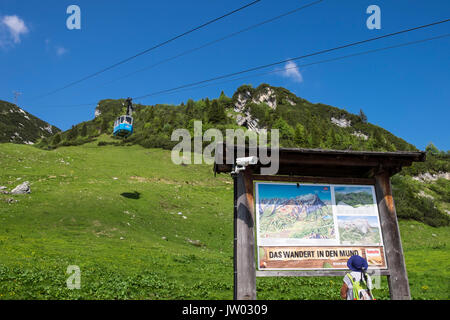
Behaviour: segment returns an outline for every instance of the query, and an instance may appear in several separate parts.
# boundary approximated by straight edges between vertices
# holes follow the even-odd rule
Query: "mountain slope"
[[[125,147],[106,146],[98,147],[96,141],[81,146],[63,147],[48,152],[28,145],[0,144],[0,185],[6,186],[8,191],[24,180],[30,181],[32,194],[23,195],[0,194],[0,299],[233,299],[233,186],[231,177],[223,175],[214,176],[209,165],[174,165],[170,160],[170,151],[133,146]],[[418,222],[400,220],[400,227],[412,297],[416,299],[448,299],[448,281],[450,274],[450,227],[434,228]],[[257,278],[258,299],[338,299],[342,277],[297,277],[275,278]],[[69,290],[66,286],[68,265],[78,265],[81,270],[81,290]],[[381,288],[373,291],[377,299],[388,299],[388,285],[384,276]],[[98,141],[111,143],[111,139],[101,135]],[[7,198],[13,198],[19,202],[6,203]]]
[[[281,138],[281,144],[287,147],[297,147],[331,149],[375,150],[382,151],[392,151],[399,150],[406,151],[417,150],[414,146],[378,126],[368,123],[366,116],[352,114],[342,109],[320,103],[314,104],[304,99],[298,97],[286,89],[279,87],[272,87],[266,84],[262,84],[256,88],[246,85],[239,87],[233,96],[234,111],[238,113],[237,120],[238,124],[243,124],[257,131],[261,128],[276,128],[280,130]]]
[[[275,128],[280,130],[280,146],[285,147],[319,148],[326,149],[344,149],[378,151],[410,151],[417,150],[414,146],[378,126],[368,123],[363,113],[356,115],[335,107],[321,104],[314,104],[293,94],[284,88],[262,84],[256,88],[246,85],[239,87],[231,98],[222,93],[217,99],[210,100],[207,98],[196,101],[190,100],[179,105],[159,105],[149,106],[136,104],[134,114],[135,126],[133,135],[126,139],[114,139],[108,142],[98,142],[102,144],[127,145],[139,145],[149,148],[158,148],[170,149],[179,142],[170,140],[173,129],[186,128],[193,134],[194,121],[202,120],[202,129],[216,128],[224,132],[228,128],[239,128],[257,131]],[[408,173],[398,175],[393,178],[393,191],[398,201],[397,212],[399,217],[421,221],[433,226],[448,225],[450,220],[448,194],[450,189],[449,180],[443,179],[425,184],[421,184],[413,179],[414,174],[409,171],[404,171]],[[43,140],[39,146],[45,149],[53,149],[61,146],[80,145],[94,140],[101,134],[111,135],[115,118],[125,113],[124,100],[107,99],[99,102],[95,110],[95,119],[75,125],[72,129]],[[425,173],[428,169],[448,171],[449,157],[435,160],[436,156],[430,156],[426,164],[414,164],[411,171]],[[429,197],[423,196],[423,191]]]
[[[400,150],[404,151],[417,150],[414,146],[375,125],[368,123],[364,115],[355,115],[341,109],[321,104],[314,104],[296,96],[286,89],[262,84],[256,88],[246,85],[239,87],[231,99],[222,93],[217,99],[210,100],[207,98],[196,101],[190,100],[179,105],[157,105],[153,106],[135,105],[135,134],[121,143],[141,145],[145,147],[159,147],[169,149],[177,143],[169,140],[173,129],[180,128],[193,129],[193,121],[202,120],[204,131],[212,127],[222,130],[229,128],[242,128],[257,131],[261,129],[280,129],[280,146],[287,147],[391,151]],[[125,113],[124,100],[108,100],[99,101],[95,114],[95,119],[77,125],[54,140],[43,141],[42,147],[56,147],[60,145],[80,144],[91,141],[91,138],[103,133],[111,133],[115,118]]]
[[[427,146],[427,160],[422,163],[415,163],[410,167],[403,168],[402,172],[392,177],[393,192],[398,216],[407,219],[413,219],[424,222],[432,226],[448,225],[450,221],[450,153],[436,150],[431,150]]]
[[[54,126],[53,126],[42,120],[30,114],[12,103],[0,100],[0,142],[10,142],[22,144],[33,144],[43,137],[49,137],[61,130]]]

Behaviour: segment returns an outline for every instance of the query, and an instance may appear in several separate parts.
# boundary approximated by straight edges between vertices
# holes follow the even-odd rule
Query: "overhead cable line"
[[[287,16],[295,13],[324,1],[325,0],[319,0],[294,9],[277,16],[263,21],[227,35],[204,44],[198,47],[187,50],[171,57],[167,58],[148,66],[134,71],[126,74],[122,76],[111,80],[99,85],[99,87],[112,83],[125,78],[129,77],[133,75],[150,69],[178,58],[207,47],[220,42],[238,35],[256,28]]]
[[[199,89],[207,87],[236,81],[246,79],[258,77],[270,74],[273,74],[295,69],[308,67],[310,66],[342,60],[354,57],[383,51],[396,48],[404,47],[425,42],[444,38],[450,36],[450,32],[442,35],[423,39],[380,48],[369,50],[347,55],[337,57],[313,62],[305,64],[301,64],[296,66],[273,70],[267,72],[249,75],[241,77],[218,82],[211,83],[204,85],[193,87],[184,88],[179,90],[175,91],[168,92],[168,94],[174,94],[182,92],[189,90]]]
[[[247,69],[223,75],[200,81],[194,82],[169,89],[158,91],[151,93],[145,94],[141,96],[133,97],[134,100],[141,99],[160,94],[169,92],[210,82],[254,71],[278,65],[292,61],[298,60],[322,54],[327,53],[362,44],[398,35],[429,27],[448,22],[450,21],[450,19],[444,19],[436,22],[391,33],[380,36],[367,39],[342,45],[328,49],[318,51],[308,54],[272,63]]]
[[[231,82],[245,79],[263,76],[265,75],[279,73],[288,70],[300,68],[304,68],[309,66],[332,62],[373,53],[384,51],[391,49],[398,48],[440,39],[445,38],[450,36],[450,33],[441,35],[417,40],[379,48],[364,51],[346,55],[332,58],[299,65],[296,66],[273,70],[266,72],[244,76],[223,81],[211,83],[204,85],[192,87],[184,88],[177,90],[171,91],[166,94],[173,94],[183,92],[189,90],[198,89],[207,87]],[[99,102],[93,102],[91,103],[78,104],[70,105],[54,105],[52,106],[48,105],[45,107],[70,107],[87,106],[91,106]]]
[[[134,55],[120,61],[111,65],[91,74],[80,79],[72,82],[60,88],[54,90],[43,95],[36,97],[37,98],[41,98],[50,95],[68,88],[74,85],[94,77],[118,66],[158,48],[163,46],[175,40],[205,27],[222,19],[240,11],[244,9],[254,5],[263,0],[256,0],[254,1],[214,19],[211,20],[196,27],[160,43],[142,51]]]

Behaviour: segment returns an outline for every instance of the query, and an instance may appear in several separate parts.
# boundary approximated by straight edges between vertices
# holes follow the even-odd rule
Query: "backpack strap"
[[[358,290],[357,287],[360,287],[356,285],[356,279],[353,278],[350,273],[347,273],[346,276],[348,277],[352,284],[353,299],[355,300],[359,300]]]
[[[352,274],[348,273],[345,275],[348,277],[352,284],[352,286],[354,286],[355,280],[351,275]]]
[[[372,299],[372,300],[376,300],[373,295],[372,290],[372,280],[369,274],[365,273],[364,273],[367,278],[367,282],[366,279],[362,278],[364,282],[366,287],[369,294]],[[370,282],[370,287],[369,285]]]

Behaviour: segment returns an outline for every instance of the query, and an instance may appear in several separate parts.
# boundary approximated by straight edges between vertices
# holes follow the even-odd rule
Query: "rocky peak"
[[[95,118],[96,118],[101,115],[101,112],[99,108],[99,105],[97,105],[95,111]]]
[[[258,92],[252,100],[252,102],[256,104],[265,103],[272,109],[276,109],[277,105],[276,93],[273,89],[269,87],[265,87],[262,91]]]
[[[277,103],[277,99],[275,90],[269,86],[262,87],[258,87],[256,90],[250,87],[245,88],[242,90],[238,90],[235,97],[234,111],[241,114],[236,116],[236,121],[238,125],[246,127],[250,130],[252,130],[259,133],[260,129],[258,119],[253,118],[248,110],[245,110],[246,104],[250,101],[255,104],[259,104],[264,103],[268,105],[271,109],[276,109]]]
[[[248,102],[250,101],[256,104],[266,103],[271,109],[276,109],[277,105],[277,98],[275,90],[269,86],[261,86],[256,89],[249,87],[242,90],[238,90],[236,94],[234,109],[237,112],[242,112]]]
[[[36,117],[19,107],[9,102],[0,100],[0,126],[3,130],[0,130],[0,142],[9,142],[23,144],[34,144],[38,139],[51,136],[61,130]]]

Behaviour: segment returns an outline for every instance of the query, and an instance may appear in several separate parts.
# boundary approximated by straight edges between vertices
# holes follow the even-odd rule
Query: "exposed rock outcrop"
[[[260,129],[258,123],[259,125],[259,123],[258,119],[252,118],[250,114],[248,112],[244,114],[246,115],[245,116],[237,115],[236,117],[236,121],[238,125],[243,126],[258,133],[259,133]]]
[[[295,106],[293,105],[297,104],[288,98],[286,100],[290,105]]]
[[[95,118],[101,115],[101,111],[99,110],[99,106],[98,104],[95,110]]]
[[[356,131],[351,134],[359,138],[364,140],[368,140],[369,138],[369,136],[365,134],[360,131],[356,132]]]
[[[4,186],[0,186],[0,194],[9,194],[9,192],[5,189],[8,189]]]
[[[276,94],[274,90],[268,87],[263,90],[265,91],[259,92],[254,98],[253,96],[252,102],[256,104],[264,103],[268,105],[270,108],[275,109],[277,108]]]
[[[343,117],[339,119],[332,117],[330,118],[331,122],[336,125],[343,128],[352,126],[351,125],[351,120],[348,120]]]
[[[31,193],[30,183],[27,181],[26,181],[19,185],[11,191],[11,194],[27,194]]]
[[[424,173],[422,173],[417,176],[414,176],[413,179],[422,182],[432,182],[442,178],[449,180],[450,180],[450,173],[448,172],[444,172],[434,173],[432,174],[428,172]]]
[[[258,91],[257,93],[253,94],[250,90],[246,90],[238,93],[234,107],[234,112],[241,113],[236,116],[236,123],[241,126],[243,126],[258,133],[262,129],[259,125],[259,120],[252,117],[249,111],[244,109],[249,101],[255,104],[259,104],[264,103],[268,105],[271,109],[276,109],[277,105],[277,99],[275,90],[269,87],[265,87],[264,89]]]
[[[428,198],[432,200],[434,200],[434,197],[432,195],[426,194],[423,190],[419,190],[421,191],[417,194],[421,197],[423,197]]]

